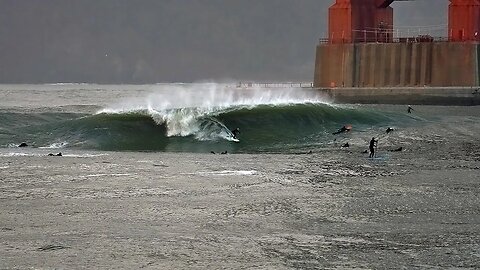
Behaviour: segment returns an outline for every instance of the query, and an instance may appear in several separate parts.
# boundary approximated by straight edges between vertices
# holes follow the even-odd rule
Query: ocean
[[[35,85],[0,85],[0,269],[411,269],[480,269],[480,106],[464,107],[415,105],[411,114],[407,113],[407,105],[381,105],[334,104],[314,90],[288,87],[266,88],[237,88],[234,84],[197,83],[193,84],[119,85],[73,84]],[[369,158],[368,145],[373,136],[378,141],[374,157]],[[239,143],[232,140],[230,130],[240,128]],[[351,125],[351,131],[334,135],[343,125]],[[17,147],[24,142],[28,147]]]
[[[237,88],[234,84],[198,83],[192,84],[120,85],[72,84],[34,85],[0,85],[0,148],[15,148],[23,142],[34,148],[66,149],[77,150],[177,152],[188,152],[271,153],[293,153],[331,147],[333,143],[367,144],[371,136],[385,136],[384,131],[389,127],[400,129],[399,133],[406,138],[405,127],[416,127],[443,120],[437,114],[423,111],[407,115],[406,106],[339,105],[332,103],[313,89],[287,88]],[[352,132],[338,135],[332,134],[344,125],[352,125]],[[239,142],[232,142],[231,129],[240,128]]]

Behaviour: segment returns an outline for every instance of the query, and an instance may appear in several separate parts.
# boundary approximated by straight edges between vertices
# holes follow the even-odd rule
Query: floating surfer
[[[386,130],[386,132],[387,134],[393,131],[394,131],[394,129],[390,127],[389,126]]]
[[[337,131],[331,134],[335,135],[338,134],[345,132],[349,132],[352,128],[352,126],[350,125],[345,125]]]

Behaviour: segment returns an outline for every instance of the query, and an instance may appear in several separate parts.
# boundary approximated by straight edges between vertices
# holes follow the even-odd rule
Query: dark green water
[[[373,136],[383,136],[387,127],[398,128],[397,141],[388,140],[393,146],[412,134],[405,127],[420,127],[430,121],[436,121],[438,110],[416,110],[414,114],[407,114],[405,106],[389,106],[333,105],[316,90],[288,88],[237,88],[229,84],[200,83],[196,84],[122,85],[70,84],[46,85],[0,85],[0,148],[16,148],[22,141],[35,148],[70,149],[120,151],[224,152],[235,153],[297,153],[334,146],[345,142],[364,147]],[[352,132],[332,136],[336,130],[348,124],[353,126]],[[240,128],[239,142],[232,142],[230,129]],[[445,125],[456,127],[457,123],[444,118]]]
[[[307,150],[313,146],[318,147],[326,146],[336,138],[340,139],[350,134],[331,135],[334,131],[346,124],[350,124],[354,127],[350,133],[368,132],[372,127],[397,126],[413,124],[419,121],[409,117],[403,112],[390,112],[358,106],[343,106],[339,107],[318,103],[304,103],[306,104],[276,105],[236,106],[217,108],[184,108],[159,111],[151,110],[135,110],[122,112],[93,114],[64,112],[20,112],[1,110],[0,147],[14,147],[23,141],[34,147],[67,148],[118,151],[175,151],[198,152],[221,151],[253,153],[258,152],[291,152]],[[231,142],[229,130],[239,127],[241,131],[239,136],[240,142]]]

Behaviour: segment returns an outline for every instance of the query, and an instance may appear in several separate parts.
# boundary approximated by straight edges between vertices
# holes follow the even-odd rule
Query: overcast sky
[[[44,83],[67,82],[129,83],[182,82],[210,80],[298,81],[311,81],[313,76],[314,54],[317,40],[327,33],[328,8],[335,0],[0,0],[0,83]],[[409,26],[441,26],[446,24],[447,0],[419,0],[415,2],[400,2],[393,4],[395,11],[395,26],[404,27]]]

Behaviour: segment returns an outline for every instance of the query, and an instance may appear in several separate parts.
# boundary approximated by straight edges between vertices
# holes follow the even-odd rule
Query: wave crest
[[[291,88],[260,88],[238,89],[226,84],[204,83],[203,84],[181,85],[158,85],[143,97],[134,97],[112,104],[96,113],[112,114],[145,113],[158,125],[165,125],[167,137],[182,136],[180,137],[193,136],[200,141],[222,139],[231,140],[232,135],[228,127],[215,117],[222,114],[243,109],[251,110],[259,106],[281,106],[297,104],[329,104],[317,91]]]

